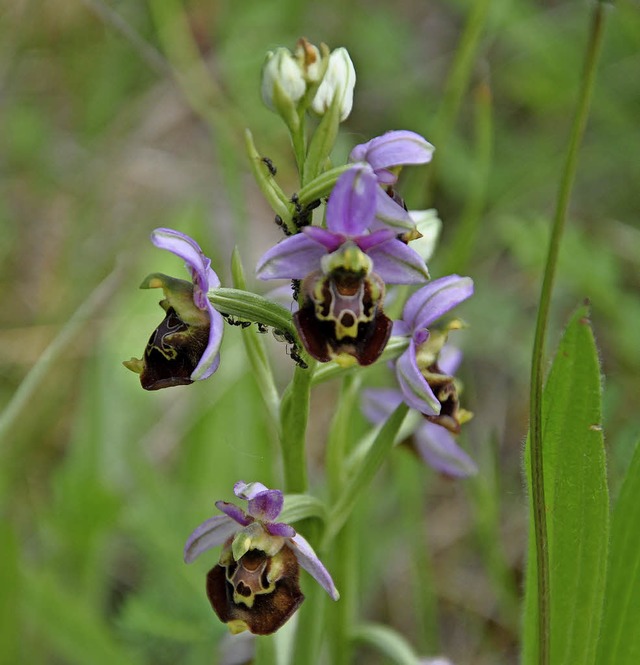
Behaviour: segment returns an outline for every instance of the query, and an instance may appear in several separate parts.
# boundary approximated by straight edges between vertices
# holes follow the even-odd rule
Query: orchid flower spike
[[[246,630],[261,635],[274,633],[292,616],[305,598],[299,587],[299,567],[305,568],[334,600],[338,600],[339,594],[330,575],[307,541],[288,524],[276,521],[283,507],[283,493],[279,490],[269,489],[260,482],[247,483],[240,481],[233,486],[236,497],[249,501],[246,512],[234,504],[222,501],[215,502],[216,507],[224,514],[212,517],[196,528],[185,544],[184,561],[190,563],[203,553],[217,546],[223,546],[218,564],[207,574],[207,594],[214,611],[234,634]]]
[[[180,232],[165,228],[158,228],[151,233],[152,243],[162,249],[167,249],[184,260],[191,277],[191,282],[156,273],[149,275],[143,282],[140,288],[163,288],[165,298],[159,303],[166,313],[164,320],[151,335],[142,359],[133,358],[122,363],[129,369],[139,374],[142,386],[147,390],[153,390],[190,383],[208,378],[217,370],[220,360],[219,351],[223,335],[223,317],[210,303],[207,297],[209,289],[220,287],[220,280],[211,267],[211,261],[204,254],[195,240]]]

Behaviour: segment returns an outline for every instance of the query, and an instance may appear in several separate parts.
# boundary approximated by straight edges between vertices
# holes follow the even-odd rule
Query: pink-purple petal
[[[204,380],[213,374],[218,368],[220,361],[220,353],[219,353],[224,331],[224,321],[222,316],[206,299],[206,308],[209,312],[210,322],[209,338],[208,343],[198,364],[193,371],[190,378],[193,380]]]
[[[386,133],[354,148],[350,155],[350,161],[367,161],[375,171],[401,165],[422,164],[431,161],[434,150],[433,146],[417,133],[406,130],[394,130]]]
[[[468,454],[459,447],[454,437],[445,427],[426,421],[413,433],[418,451],[425,461],[436,470],[449,476],[456,477],[466,477],[476,474],[478,470],[476,464]]]
[[[331,231],[344,234],[351,237],[362,235],[370,226],[373,221],[376,210],[376,197],[375,192],[378,187],[376,179],[370,168],[365,165],[357,165],[340,175],[329,197],[326,212],[326,220],[327,228]]]
[[[373,424],[380,424],[387,420],[392,413],[403,400],[403,395],[399,390],[393,389],[365,389],[362,394],[361,407],[366,418]]]
[[[372,233],[355,237],[354,240],[360,249],[366,253],[368,253],[370,249],[387,241],[395,237],[394,231],[384,228],[386,229],[378,229]]]
[[[408,212],[388,195],[386,191],[379,186],[376,191],[376,209],[374,222],[370,228],[390,228],[394,230],[398,233],[414,230],[417,226]]]
[[[257,520],[271,522],[276,519],[282,510],[284,498],[282,491],[273,489],[275,490],[267,490],[257,493],[249,500],[248,507],[248,513]]]
[[[253,518],[249,516],[239,507],[232,503],[219,500],[215,504],[216,507],[227,516],[242,526],[246,526],[253,522]]]
[[[321,259],[327,252],[326,248],[305,234],[301,233],[289,237],[283,240],[270,249],[259,259],[256,270],[257,277],[262,280],[275,279],[302,279],[312,272],[321,268]]]
[[[333,600],[339,600],[339,594],[330,575],[309,544],[300,534],[296,534],[294,537],[287,541],[287,544],[293,552],[297,559],[300,566],[306,570],[327,592]]]
[[[189,537],[186,542],[184,550],[184,561],[189,564],[196,559],[202,553],[214,547],[224,544],[224,542],[240,529],[239,525],[234,521],[225,515],[221,515],[210,518],[196,528]]]
[[[212,272],[215,277],[216,287],[220,283],[210,266],[210,260],[205,256],[197,242],[187,235],[172,229],[164,228],[157,228],[151,234],[151,240],[156,247],[170,251],[184,260],[192,276],[193,281],[204,294],[208,292]]]
[[[404,307],[403,316],[404,321],[414,330],[427,327],[433,322],[468,298],[473,294],[473,281],[468,277],[463,277],[456,275],[451,275],[435,280],[417,291],[408,299]]]
[[[306,226],[301,230],[304,234],[320,245],[324,246],[326,250],[330,253],[339,248],[341,244],[345,242],[346,238],[343,234],[333,232],[323,228],[314,226]]]
[[[421,373],[417,365],[415,344],[411,341],[408,348],[398,359],[396,363],[396,376],[405,401],[409,406],[427,415],[436,415],[440,413],[441,405],[426,380]]]
[[[288,524],[281,522],[277,522],[275,523],[265,523],[265,527],[268,532],[272,535],[287,538],[292,538],[297,534],[294,528]]]
[[[462,360],[463,353],[460,349],[447,343],[441,350],[438,357],[438,366],[443,373],[452,376],[455,374]]]
[[[367,253],[373,262],[373,271],[379,275],[386,283],[395,284],[415,284],[422,283],[429,279],[428,269],[423,259],[410,247],[399,240],[394,238],[370,249]]]

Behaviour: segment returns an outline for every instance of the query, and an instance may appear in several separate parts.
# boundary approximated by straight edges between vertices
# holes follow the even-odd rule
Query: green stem
[[[542,431],[542,394],[545,340],[551,299],[561,240],[566,221],[568,207],[576,172],[578,152],[586,125],[594,84],[597,64],[601,48],[604,28],[605,11],[604,4],[599,2],[594,9],[590,34],[587,46],[585,65],[566,158],[559,191],[548,250],[537,318],[532,358],[530,401],[530,459],[533,518],[537,561],[538,615],[538,664],[546,665],[550,664],[550,602],[548,537],[546,519]]]
[[[309,369],[303,369],[297,365],[292,380],[283,394],[280,418],[281,429],[280,436],[284,471],[285,489],[286,493],[305,493],[307,489],[307,477],[305,453],[306,433],[309,411],[311,383],[315,362],[308,358]]]

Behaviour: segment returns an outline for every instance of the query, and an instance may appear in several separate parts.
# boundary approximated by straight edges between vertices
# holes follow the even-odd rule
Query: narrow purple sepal
[[[287,538],[293,538],[296,534],[295,529],[291,526],[285,523],[279,522],[274,523],[267,523],[263,525],[271,535]]]
[[[408,348],[398,359],[396,363],[396,376],[405,401],[408,405],[426,415],[436,415],[440,413],[441,406],[428,383],[419,370],[416,358],[416,347],[412,339]]]
[[[465,477],[476,474],[478,470],[476,464],[468,454],[460,448],[452,434],[445,427],[426,421],[415,431],[414,435],[417,449],[425,461],[436,470],[449,476],[456,477]]]
[[[392,336],[411,337],[412,332],[406,322],[400,319],[401,320],[394,320],[392,330]]]
[[[194,301],[201,310],[205,308],[203,297],[205,298],[209,288],[216,288],[221,284],[216,274],[211,268],[210,259],[205,256],[197,242],[187,235],[169,228],[157,228],[151,234],[151,240],[156,247],[170,251],[184,260],[191,274],[194,284],[198,288],[194,290]]]
[[[336,233],[320,227],[312,226],[307,226],[302,229],[303,233],[317,243],[324,246],[326,250],[330,253],[336,250],[347,239],[342,233]]]
[[[256,272],[257,277],[262,280],[275,279],[302,279],[312,272],[321,268],[321,259],[327,252],[326,248],[304,233],[300,233],[286,238],[267,251],[258,261]]]
[[[367,253],[373,262],[373,271],[379,275],[386,283],[395,284],[413,284],[422,283],[429,279],[428,269],[422,257],[409,246],[394,238],[370,249]]]
[[[252,500],[257,494],[270,490],[265,485],[259,482],[255,482],[247,483],[243,481],[239,481],[234,484],[234,494],[239,498],[246,500]]]
[[[279,490],[266,490],[256,494],[249,500],[248,507],[248,513],[256,519],[265,522],[271,522],[277,518],[282,509],[284,500],[283,493]]]
[[[376,179],[370,168],[365,165],[357,165],[340,175],[329,197],[326,212],[326,218],[327,228],[331,231],[344,234],[351,237],[362,235],[370,226],[374,218],[376,210],[376,197],[375,192],[378,187]]]
[[[309,544],[300,534],[297,534],[286,543],[293,552],[297,559],[300,566],[306,570],[327,592],[333,600],[339,600],[339,594],[329,573],[326,569]]]
[[[398,233],[415,230],[416,226],[408,211],[406,210],[390,197],[384,189],[378,187],[376,191],[376,206],[375,219],[370,228],[390,228],[394,230]]]
[[[461,277],[457,275],[449,275],[432,282],[415,292],[406,302],[403,313],[403,318],[413,331],[427,327],[433,322],[468,298],[473,294],[473,281],[468,277]]]
[[[253,518],[249,516],[239,507],[229,502],[221,501],[216,501],[215,506],[227,516],[242,526],[246,526],[253,522]]]
[[[354,148],[349,157],[350,161],[366,161],[375,171],[401,165],[419,164],[428,163],[432,158],[434,147],[420,135],[414,132],[406,130],[393,130],[386,133]]]
[[[198,364],[193,371],[190,377],[193,380],[204,380],[213,374],[218,368],[220,361],[220,348],[222,341],[224,329],[224,321],[222,316],[206,299],[206,308],[209,314],[210,321],[209,338],[208,343]]]
[[[363,391],[361,402],[362,412],[369,421],[374,424],[380,424],[387,420],[392,413],[403,400],[403,395],[399,390],[393,389],[367,389]]]
[[[236,522],[225,515],[221,515],[210,518],[197,527],[187,539],[184,550],[184,561],[189,564],[196,559],[202,553],[214,547],[224,544],[225,541],[238,531],[240,527]]]

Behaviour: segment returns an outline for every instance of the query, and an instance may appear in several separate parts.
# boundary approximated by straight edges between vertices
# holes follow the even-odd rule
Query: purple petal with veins
[[[402,319],[414,330],[428,327],[433,322],[465,300],[473,294],[473,281],[468,277],[461,277],[457,275],[451,275],[433,281],[417,291],[408,299],[405,305]]]
[[[365,389],[362,394],[361,407],[364,414],[367,419],[374,424],[380,424],[387,420],[392,413],[403,400],[403,395],[398,389]]]
[[[189,564],[196,559],[202,553],[214,547],[224,544],[226,540],[239,530],[239,525],[234,521],[225,515],[215,516],[207,520],[194,530],[187,540],[184,550],[184,561]]]
[[[285,279],[302,279],[312,272],[321,268],[321,259],[327,252],[326,248],[304,233],[300,233],[283,240],[270,249],[259,259],[256,270],[257,277],[263,280],[284,278]]]
[[[453,477],[464,477],[476,474],[478,469],[475,463],[469,455],[458,446],[454,437],[445,427],[426,421],[414,433],[415,442],[420,454],[427,463],[438,471]]]
[[[388,195],[386,191],[380,187],[377,187],[376,194],[376,208],[375,219],[370,228],[390,228],[394,230],[398,233],[414,230],[417,226],[408,212]]]
[[[286,542],[297,558],[299,565],[306,570],[329,594],[333,600],[339,600],[339,594],[330,575],[309,544],[299,533]]]
[[[354,148],[349,157],[350,161],[367,161],[375,171],[395,166],[426,163],[431,161],[434,150],[433,146],[417,133],[406,130],[394,130],[386,133]]]
[[[199,308],[205,309],[201,293],[205,296],[209,288],[218,288],[220,282],[215,272],[210,267],[210,260],[205,256],[197,242],[185,234],[166,228],[157,228],[151,234],[151,239],[154,245],[159,248],[168,250],[180,257],[185,261],[190,272],[195,286],[201,292],[197,294],[199,300],[196,304]],[[196,293],[194,293],[195,302]]]
[[[416,358],[416,347],[412,339],[408,348],[398,359],[396,363],[396,374],[405,402],[411,407],[427,415],[436,415],[440,413],[441,406],[428,383],[419,370]]]
[[[271,522],[276,519],[282,510],[284,498],[283,493],[279,490],[266,490],[256,494],[249,500],[248,507],[248,513],[257,520]]]
[[[370,168],[365,165],[357,165],[340,175],[329,197],[326,210],[326,220],[327,228],[331,231],[344,234],[351,237],[362,235],[370,226],[374,219],[376,208],[376,197],[375,192],[378,187],[376,179]]]
[[[194,369],[190,377],[193,381],[206,379],[216,371],[220,362],[220,353],[219,353],[224,331],[224,321],[222,316],[211,304],[207,298],[206,303],[206,308],[209,314],[210,322],[209,338],[208,343],[197,365]]]
[[[367,253],[373,262],[373,271],[379,275],[385,282],[393,284],[412,284],[421,283],[429,279],[429,273],[423,259],[410,247],[397,239],[393,238],[370,249]]]
[[[354,240],[360,249],[366,253],[372,248],[395,237],[395,233],[390,229],[380,229],[372,233],[355,237]]]

